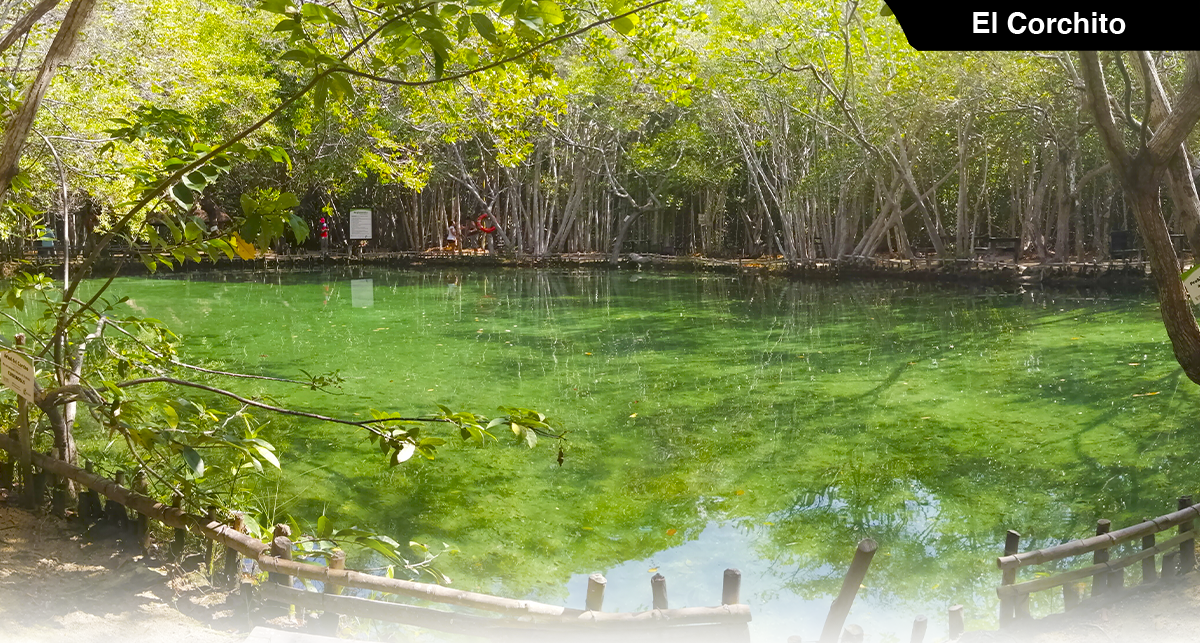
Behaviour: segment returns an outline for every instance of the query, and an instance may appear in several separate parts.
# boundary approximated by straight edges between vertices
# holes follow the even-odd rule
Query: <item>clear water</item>
[[[871,536],[881,546],[850,618],[878,640],[905,640],[915,614],[929,615],[931,637],[945,630],[946,607],[964,603],[969,627],[995,625],[996,564],[1006,528],[1020,531],[1028,548],[1086,535],[1101,516],[1121,525],[1173,510],[1175,498],[1198,487],[1197,391],[1175,364],[1152,298],[1140,294],[1006,293],[930,285],[799,283],[749,277],[608,272],[347,270],[326,272],[193,275],[167,279],[123,278],[113,286],[139,313],[163,319],[187,340],[186,358],[279,377],[338,369],[347,380],[343,396],[278,386],[231,384],[243,391],[269,393],[295,408],[362,418],[371,408],[423,414],[439,403],[489,414],[501,403],[536,408],[562,421],[569,431],[563,466],[550,442],[530,451],[504,443],[482,448],[451,442],[434,461],[415,460],[393,469],[354,428],[276,420],[268,437],[285,449],[284,474],[272,494],[281,509],[313,520],[324,511],[341,524],[369,525],[396,538],[458,548],[439,563],[457,587],[582,607],[587,574],[599,571],[609,577],[606,610],[637,610],[650,606],[649,576],[665,574],[672,606],[719,604],[722,569],[740,567],[756,641],[814,640],[858,540]],[[1034,611],[1055,608],[1048,597]]]

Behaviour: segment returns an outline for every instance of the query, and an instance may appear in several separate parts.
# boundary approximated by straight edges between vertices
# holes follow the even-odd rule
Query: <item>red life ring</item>
[[[476,220],[476,225],[479,230],[484,233],[493,233],[497,230],[497,226],[486,227],[485,224],[486,219],[490,216],[487,212],[478,216]]]

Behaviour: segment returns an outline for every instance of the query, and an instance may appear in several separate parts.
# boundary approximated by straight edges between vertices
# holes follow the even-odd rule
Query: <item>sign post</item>
[[[20,453],[19,468],[25,505],[31,509],[34,501],[32,479],[31,437],[28,421],[28,402],[34,400],[34,385],[35,379],[33,366],[22,354],[15,351],[4,351],[0,356],[0,382],[14,391],[18,397],[18,417],[17,424]],[[14,336],[15,347],[19,350],[24,349],[25,337],[22,333]]]
[[[1200,269],[1200,263],[1183,273],[1182,278],[1186,294],[1193,304],[1200,303]]]
[[[354,209],[349,211],[349,225],[350,255],[353,255],[353,241],[366,240],[372,239],[372,211],[369,209]]]

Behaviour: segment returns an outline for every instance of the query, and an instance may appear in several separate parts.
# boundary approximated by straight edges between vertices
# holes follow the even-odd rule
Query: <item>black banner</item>
[[[1200,7],[1200,3],[1179,1],[1135,3],[1099,2],[1048,0],[1040,2],[1001,2],[987,1],[941,4],[906,0],[888,0],[887,4],[903,30],[911,46],[918,50],[935,51],[966,51],[983,50],[1006,51],[1101,50],[1190,50],[1200,48],[1200,24],[1191,12]]]

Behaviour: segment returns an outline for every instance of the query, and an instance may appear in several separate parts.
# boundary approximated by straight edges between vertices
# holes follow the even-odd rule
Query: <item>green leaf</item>
[[[440,31],[443,29],[443,25],[441,21],[438,17],[425,13],[417,13],[413,18],[413,22],[427,30],[432,31]]]
[[[339,14],[328,7],[313,3],[305,3],[301,9],[301,15],[304,20],[317,24],[331,23],[346,28],[348,24]]]
[[[462,40],[466,39],[469,34],[471,27],[471,20],[469,16],[463,14],[456,23],[457,40],[461,42]]]
[[[197,451],[190,447],[186,446],[182,448],[181,454],[193,474],[198,478],[203,477],[205,471],[205,467],[203,459]]]
[[[486,15],[479,13],[474,13],[470,15],[470,19],[479,34],[487,40],[493,43],[499,43],[498,36],[493,23]]]
[[[508,15],[514,13],[522,4],[524,0],[504,0],[498,13],[502,16]]]
[[[312,64],[314,60],[313,52],[302,49],[294,49],[284,53],[279,59],[281,60],[294,61],[306,66]]]
[[[313,100],[314,106],[319,112],[325,109],[329,91],[329,86],[328,77],[322,77],[316,84],[313,90]]]
[[[630,15],[619,18],[611,23],[614,29],[621,34],[626,36],[631,35],[636,28],[638,23],[638,19],[636,15]]]
[[[370,548],[380,553],[389,559],[399,562],[404,561],[397,553],[394,548],[379,540],[378,537],[361,537],[354,540],[358,544]]]
[[[195,199],[195,194],[182,183],[178,183],[171,189],[171,194],[178,203],[186,209],[190,209],[194,203]]]
[[[337,100],[343,100],[352,98],[354,94],[354,90],[353,86],[344,73],[334,73],[327,76],[329,83],[330,91]]]
[[[328,519],[325,515],[321,515],[318,519],[317,524],[317,536],[320,538],[329,538],[332,534],[332,521]]]
[[[289,8],[293,7],[291,0],[262,0],[259,5],[258,9],[279,14],[285,14]]]
[[[394,459],[397,464],[405,462],[410,459],[416,453],[416,445],[410,442],[405,442],[402,448],[397,453]]]
[[[262,457],[278,469],[281,469],[280,463],[276,455],[269,449],[261,445],[256,444],[252,446]]]
[[[559,6],[551,0],[538,0],[535,10],[530,14],[540,16],[546,24],[554,25],[560,24],[565,21],[565,16]]]

